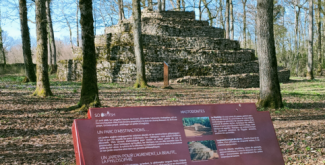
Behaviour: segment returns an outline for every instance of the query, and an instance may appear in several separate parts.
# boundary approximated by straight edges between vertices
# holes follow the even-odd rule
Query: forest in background
[[[290,68],[292,76],[306,76],[307,51],[308,43],[308,4],[307,0],[274,0],[274,31],[276,51],[278,65]],[[68,59],[72,57],[73,48],[77,46],[81,46],[80,27],[80,11],[77,10],[78,6],[78,0],[51,0],[51,11],[55,36],[59,33],[61,37],[56,37],[58,60],[63,59]],[[231,29],[233,29],[231,39],[239,40],[242,48],[256,49],[256,0],[230,0],[233,14],[230,13]],[[179,5],[180,10],[189,11],[195,11],[197,20],[208,20],[211,26],[225,28],[226,24],[226,0],[166,0],[166,10],[177,10]],[[94,33],[98,35],[103,33],[105,27],[117,24],[119,20],[118,0],[111,1],[105,0],[97,0],[93,2]],[[319,47],[319,41],[324,39],[324,24],[322,23],[324,19],[323,0],[318,1],[314,0],[314,38],[313,42],[314,66],[315,72],[318,66],[325,67],[323,49],[325,45],[323,41]],[[7,63],[21,63],[23,59],[21,47],[21,39],[12,37],[5,30],[3,33],[3,39]],[[11,0],[1,0],[1,28],[13,22],[19,22],[18,2]],[[35,3],[31,0],[27,0],[29,26],[32,35],[35,28]],[[132,0],[123,0],[124,17],[130,18],[132,13]],[[36,43],[36,36],[31,35],[32,50],[35,51]],[[157,1],[153,0],[153,10],[157,9]],[[142,0],[141,5],[148,5],[148,1]],[[0,64],[4,62],[3,57],[0,57]]]

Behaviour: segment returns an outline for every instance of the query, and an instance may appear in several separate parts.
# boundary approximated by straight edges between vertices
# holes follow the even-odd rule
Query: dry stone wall
[[[146,76],[148,81],[159,81],[163,80],[163,61],[169,63],[169,77],[172,79],[178,79],[177,82],[195,85],[244,88],[249,87],[259,87],[259,67],[254,50],[246,49],[241,49],[238,41],[230,40],[224,38],[224,30],[219,28],[210,27],[207,21],[196,21],[194,12],[171,11],[159,12],[154,12],[146,9],[142,14],[142,38],[146,65],[145,63]],[[114,82],[133,83],[136,79],[136,69],[133,42],[132,25],[132,19],[122,21],[118,24],[105,29],[105,34],[96,36],[95,40],[97,64],[97,76],[99,82]],[[58,79],[65,81],[80,81],[82,77],[82,50],[79,48],[74,51],[76,59],[71,60],[60,61],[58,65]],[[290,71],[283,68],[279,68],[279,79],[281,83],[289,80]]]

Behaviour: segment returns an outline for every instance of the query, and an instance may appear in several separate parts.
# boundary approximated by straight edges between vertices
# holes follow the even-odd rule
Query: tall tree
[[[136,81],[134,85],[135,88],[139,88],[139,87],[143,88],[147,87],[147,82],[145,74],[145,63],[144,59],[142,43],[141,36],[141,15],[140,0],[132,0],[132,14],[134,22],[133,24],[134,46],[134,50],[136,61],[137,73],[136,77]]]
[[[233,0],[230,0],[230,22],[231,20],[230,27],[230,37],[231,35],[230,39],[233,40],[234,40],[234,22],[233,7]]]
[[[219,0],[219,8],[220,14],[219,18],[220,24],[223,26],[221,27],[225,29],[225,27],[223,17],[223,0]]]
[[[181,0],[176,0],[176,3],[177,11],[180,11],[181,5]]]
[[[153,8],[152,0],[148,0],[148,8],[152,10]],[[179,1],[180,0],[178,0],[178,1]]]
[[[314,79],[313,70],[313,25],[313,0],[309,0],[309,10],[308,17],[309,25],[308,32],[309,30],[308,46],[307,69],[307,76],[306,74],[307,79]]]
[[[125,19],[123,7],[123,0],[118,0],[119,14],[119,19],[121,22],[124,18]]]
[[[182,5],[183,9],[181,10],[185,11],[185,0],[182,0]]]
[[[199,19],[201,22],[202,18],[202,13],[201,4],[201,0],[199,0],[198,9],[199,7]]]
[[[204,5],[205,9],[207,9],[208,16],[210,24],[211,27],[213,24],[213,17],[211,12],[208,6],[209,4],[206,0],[202,0]]]
[[[33,95],[38,96],[44,97],[52,95],[50,88],[49,78],[48,73],[48,69],[47,42],[47,27],[46,10],[45,1],[47,0],[37,0],[35,1],[36,11],[36,22],[37,42],[36,61],[37,67],[36,65],[37,73],[37,80],[36,89]]]
[[[161,0],[158,0],[158,12],[161,12],[162,11],[162,7]]]
[[[321,1],[322,0],[318,0],[318,5],[317,16],[318,18],[317,23],[318,29],[317,27],[318,37],[318,60],[317,75],[321,75],[322,73],[322,55],[321,48],[322,44],[321,37],[322,39],[321,29],[322,31],[321,26],[321,9],[322,11],[321,4],[322,6]]]
[[[3,57],[3,61],[4,63],[3,67],[7,66],[6,65],[6,60],[3,44],[2,34],[1,19],[2,21],[1,14],[1,5],[0,8],[0,57]]]
[[[73,52],[74,52],[73,44],[72,39],[72,29],[70,25],[70,23],[67,16],[66,15],[64,11],[64,7],[61,7],[60,9],[63,16],[69,29],[69,39],[72,53]],[[61,0],[62,5],[64,1]],[[77,31],[77,36],[78,34],[78,29]],[[77,37],[79,38],[78,35]]]
[[[5,65],[3,65],[5,68],[6,64],[6,59],[3,45],[2,32],[3,32],[0,24],[0,57],[4,58],[3,59],[3,64]]]
[[[166,0],[162,0],[162,11],[165,11],[165,6]]]
[[[229,37],[230,31],[230,29],[229,22],[230,24],[229,20],[230,16],[229,18],[230,12],[229,8],[230,10],[229,0],[226,0],[226,39],[227,39],[231,38]]]
[[[242,0],[243,6],[243,35],[244,45],[243,45],[245,49],[246,47],[246,41],[247,43],[246,34],[246,30],[247,26],[246,21],[246,6],[247,0]]]
[[[78,19],[79,15],[79,2],[80,1],[76,0],[76,7],[77,5],[76,14],[76,32],[77,36],[76,39],[77,43],[77,47],[79,47],[79,17]]]
[[[282,97],[280,91],[280,87],[278,79],[277,68],[277,61],[276,56],[274,39],[273,22],[273,0],[257,0],[257,43],[257,50],[259,58],[259,65],[260,87],[260,97],[258,103],[260,107],[264,107],[277,108],[283,107],[282,101]]]
[[[296,11],[296,7],[295,8],[295,56],[296,56],[295,58],[297,63],[296,64],[296,74],[298,77],[299,61],[299,43],[298,38],[299,32],[298,34],[299,20],[300,11],[301,7],[300,4],[300,0],[296,0],[296,4],[294,5],[297,6],[298,11],[297,9]]]
[[[49,62],[50,66],[52,66],[53,64],[52,58],[53,60],[51,45],[50,35],[48,32],[48,42],[47,40],[48,46],[48,54]],[[49,31],[49,27],[47,30]],[[49,70],[52,70],[52,68],[50,67],[51,69]]]
[[[46,9],[47,19],[49,31],[48,31],[50,39],[49,37],[49,39],[51,47],[49,48],[51,55],[52,58],[53,56],[53,66],[51,66],[51,73],[56,73],[57,69],[56,50],[55,40],[53,26],[51,15],[51,0],[46,0]]]
[[[82,46],[83,62],[82,66],[83,70],[82,84],[81,95],[79,103],[81,110],[88,110],[89,107],[96,107],[100,106],[97,82],[96,61],[95,51],[94,36],[94,32],[92,4],[92,0],[79,0],[80,13],[81,15],[80,21],[82,32]]]

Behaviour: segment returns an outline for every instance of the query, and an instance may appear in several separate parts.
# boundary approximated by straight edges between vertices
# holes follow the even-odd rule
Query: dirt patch
[[[192,136],[197,136],[208,135],[212,135],[213,133],[210,127],[206,127],[202,125],[198,124],[194,124],[196,125],[188,126],[184,127],[185,134],[187,137]]]

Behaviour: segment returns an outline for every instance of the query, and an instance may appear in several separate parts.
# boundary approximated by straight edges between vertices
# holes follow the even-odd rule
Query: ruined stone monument
[[[244,88],[251,87],[259,87],[259,66],[254,50],[248,49],[241,49],[238,41],[225,39],[224,29],[209,26],[208,21],[201,21],[195,20],[195,12],[173,11],[163,11],[159,12],[146,9],[142,11],[142,36],[145,61],[146,75],[148,82],[163,81],[164,77],[164,61],[169,64],[169,79],[173,79],[179,82],[187,83],[195,85]],[[116,25],[106,28],[104,35],[96,36],[95,41],[97,61],[97,76],[99,82],[133,83],[136,79],[136,69],[133,43],[132,26],[132,20],[128,19],[120,22]],[[80,81],[82,76],[82,59],[80,50],[75,50],[76,57],[71,64],[68,60],[60,61],[58,65],[58,78],[63,81],[71,80],[74,81]],[[285,69],[279,69],[279,76],[280,82],[289,81],[290,71]]]

